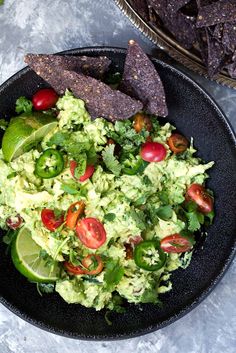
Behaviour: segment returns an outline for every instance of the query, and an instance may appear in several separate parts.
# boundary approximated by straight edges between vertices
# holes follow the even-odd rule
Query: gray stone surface
[[[121,352],[152,353],[221,353],[236,353],[236,262],[234,261],[224,278],[206,300],[190,313],[170,326],[151,334],[141,337],[123,341],[113,342],[89,342],[77,341],[57,336],[43,331],[28,324],[11,313],[0,304],[0,353],[68,353],[83,352],[116,353]],[[157,51],[149,40],[142,36],[121,13],[111,0],[43,0],[5,0],[5,5],[0,8],[0,84],[24,66],[23,57],[26,52],[35,52],[50,53],[77,47],[104,45],[126,47],[128,38],[137,39],[147,52],[157,54]],[[196,79],[216,100],[226,114],[236,131],[236,91],[223,87],[191,73],[190,75]]]

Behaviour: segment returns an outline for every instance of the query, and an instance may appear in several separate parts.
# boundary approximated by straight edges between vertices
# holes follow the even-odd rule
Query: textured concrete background
[[[122,352],[151,353],[178,353],[236,353],[236,262],[234,262],[221,282],[206,300],[190,313],[172,325],[149,335],[124,341],[110,342],[89,342],[77,341],[61,337],[45,332],[26,323],[11,313],[0,304],[0,353],[80,353],[84,352],[89,353],[118,353]],[[138,40],[146,51],[155,54],[156,50],[150,42],[139,33],[121,13],[111,0],[43,0],[5,0],[5,5],[0,8],[0,83],[4,82],[9,77],[24,66],[22,58],[26,52],[35,52],[50,53],[78,47],[104,45],[123,47],[127,47],[127,40],[131,38]],[[236,131],[236,91],[218,85],[191,73],[190,75],[196,79],[215,98],[230,120]]]

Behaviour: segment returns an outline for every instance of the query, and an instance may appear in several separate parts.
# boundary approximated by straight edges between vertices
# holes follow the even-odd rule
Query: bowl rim
[[[217,275],[203,291],[196,298],[191,304],[187,304],[173,316],[165,320],[160,324],[137,330],[130,334],[115,334],[110,336],[100,335],[85,335],[75,334],[62,329],[56,329],[52,326],[48,325],[41,321],[34,319],[16,307],[9,301],[0,295],[0,303],[13,313],[22,319],[36,327],[48,332],[64,337],[87,341],[110,341],[133,338],[145,335],[156,331],[164,327],[173,323],[187,314],[195,308],[210,294],[226,273],[236,254],[236,237],[228,258],[222,265],[220,272]],[[148,55],[152,61],[168,69],[187,81],[205,97],[210,105],[212,105],[215,110],[218,117],[225,126],[229,135],[233,141],[235,150],[236,150],[236,134],[228,119],[222,109],[220,108],[215,100],[202,86],[180,69],[166,63],[150,55]],[[76,48],[55,53],[55,54],[66,55],[87,55],[99,53],[101,56],[101,52],[110,52],[114,54],[126,54],[127,50],[126,48],[107,46],[96,46],[92,47],[88,47]],[[0,85],[0,94],[17,79],[31,70],[28,65],[14,74]]]

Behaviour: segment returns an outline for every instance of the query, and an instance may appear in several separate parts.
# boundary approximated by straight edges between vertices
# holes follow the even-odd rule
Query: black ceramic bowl
[[[5,255],[5,246],[1,242],[0,249],[1,264],[0,269],[0,299],[2,304],[19,316],[29,322],[41,328],[57,334],[80,339],[112,339],[127,338],[147,333],[156,330],[173,322],[190,311],[208,295],[223,275],[233,258],[236,246],[236,219],[235,215],[236,203],[236,141],[232,129],[223,114],[212,99],[193,81],[177,70],[157,60],[152,59],[162,79],[166,91],[169,114],[167,120],[174,124],[188,138],[193,137],[195,146],[199,150],[198,155],[206,161],[215,161],[215,165],[210,174],[209,187],[214,190],[216,217],[213,225],[209,228],[207,237],[202,248],[201,244],[197,247],[190,265],[186,270],[175,271],[172,276],[173,290],[162,296],[163,307],[148,304],[140,306],[128,305],[125,314],[111,314],[112,325],[108,326],[104,318],[105,311],[96,312],[92,309],[87,309],[79,305],[68,305],[56,294],[39,296],[34,285],[30,283],[16,271],[9,256]],[[29,69],[25,68],[11,78],[0,87],[0,115],[10,117],[14,112],[15,101],[19,96],[24,95],[29,97],[41,87],[46,86],[45,82]],[[94,48],[90,49],[77,49],[65,53],[90,56],[107,55],[112,61],[114,70],[122,71],[126,52],[122,49],[104,48]]]

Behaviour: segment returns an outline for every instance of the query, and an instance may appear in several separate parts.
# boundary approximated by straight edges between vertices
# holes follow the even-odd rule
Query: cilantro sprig
[[[106,146],[102,153],[103,162],[104,162],[106,166],[114,175],[119,176],[121,172],[121,168],[122,168],[119,162],[114,155],[115,144],[111,144],[107,146]]]
[[[68,154],[70,158],[77,162],[77,166],[75,172],[75,177],[78,178],[83,175],[85,171],[86,165],[90,164],[94,165],[97,161],[97,155],[95,150],[94,145],[90,140],[84,141],[80,141],[72,134],[68,132],[58,131],[53,135],[47,143],[48,147],[57,146]]]
[[[20,96],[16,101],[16,105],[15,109],[16,113],[31,113],[32,111],[33,106],[32,101],[23,96]]]

